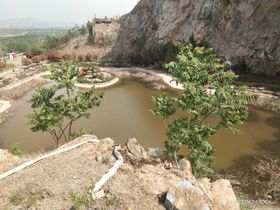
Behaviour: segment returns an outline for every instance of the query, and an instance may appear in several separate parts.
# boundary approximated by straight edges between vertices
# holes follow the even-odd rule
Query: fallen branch
[[[115,163],[112,168],[110,168],[109,172],[103,176],[102,177],[97,183],[96,183],[92,193],[93,199],[95,196],[95,195],[109,179],[117,172],[118,168],[122,165],[124,161],[122,156],[118,150],[120,150],[120,146],[115,146],[114,151],[114,153],[118,160]]]
[[[64,148],[56,150],[55,151],[43,156],[39,157],[35,159],[24,163],[11,170],[8,171],[0,175],[0,180],[1,180],[9,176],[22,170],[27,167],[32,165],[35,163],[50,157],[63,153],[78,147],[84,144],[88,143],[92,143],[96,144],[99,143],[99,140],[95,139],[96,140],[92,139],[94,140],[87,140],[77,144]]]

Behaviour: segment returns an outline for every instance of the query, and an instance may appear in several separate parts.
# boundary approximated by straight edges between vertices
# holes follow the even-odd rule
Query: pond
[[[166,139],[164,122],[159,118],[155,117],[149,110],[153,108],[152,96],[158,96],[162,92],[150,89],[140,82],[129,80],[123,80],[114,86],[104,90],[105,94],[102,102],[100,106],[92,110],[90,119],[83,119],[76,122],[76,130],[83,126],[87,131],[91,131],[100,139],[107,137],[111,137],[117,143],[124,144],[129,137],[136,137],[141,145],[145,147],[162,147]],[[222,130],[214,136],[211,142],[216,149],[214,165],[216,169],[226,169],[233,166],[235,163],[244,162],[243,159],[252,155],[268,155],[280,158],[280,115],[276,113],[264,110],[254,107],[250,107],[250,115],[246,123],[240,126],[244,134],[236,135],[230,134],[228,131]],[[27,102],[33,92],[32,90],[22,98],[12,104],[11,111],[13,114],[4,124],[0,125],[0,148],[7,148],[14,143],[18,143],[24,152],[35,152],[53,149],[54,147],[51,137],[46,133],[32,133],[27,124],[26,113],[31,112],[30,106]],[[169,89],[168,94],[175,94],[177,93]]]

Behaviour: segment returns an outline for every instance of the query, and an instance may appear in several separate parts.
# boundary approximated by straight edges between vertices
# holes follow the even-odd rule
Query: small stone
[[[142,167],[141,169],[141,173],[143,173],[147,174],[149,172],[147,168],[146,167]]]
[[[96,157],[96,161],[101,162],[102,162],[103,159],[101,155],[97,156]]]
[[[170,170],[172,167],[172,163],[165,161],[164,163],[164,167],[166,170]]]
[[[193,175],[192,170],[191,164],[190,161],[184,158],[182,159],[180,159],[178,163],[180,167],[180,168],[184,173],[187,177],[191,176]]]

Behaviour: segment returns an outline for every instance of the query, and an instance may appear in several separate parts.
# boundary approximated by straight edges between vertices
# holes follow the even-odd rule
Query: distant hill
[[[62,21],[45,21],[29,18],[25,18],[23,19],[0,19],[0,29],[32,29],[37,28],[35,29],[50,28],[58,27],[61,28],[70,28],[74,26],[75,25],[80,25],[79,23]]]

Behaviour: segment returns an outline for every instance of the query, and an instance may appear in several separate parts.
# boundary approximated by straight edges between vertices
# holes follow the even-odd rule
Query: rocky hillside
[[[243,1],[229,0],[160,0],[141,0],[131,13],[122,17],[118,39],[113,48],[112,55],[115,58],[127,59],[136,54],[139,57],[144,56],[159,46],[168,42],[176,43],[180,41],[189,41],[191,38],[197,41],[201,41],[214,48],[219,55],[224,57],[229,60],[235,65],[241,66],[253,73],[269,75],[279,75],[280,71],[280,26],[280,0],[265,1],[261,0],[247,0]]]
[[[120,151],[124,161],[114,176],[105,184],[97,197],[93,200],[87,200],[83,199],[82,195],[86,195],[92,183],[96,183],[104,174],[106,174],[116,161],[113,151],[115,146],[113,140],[108,138],[98,141],[95,136],[85,135],[65,145],[59,150],[68,148],[85,141],[92,141],[95,143],[87,143],[63,153],[57,154],[34,164],[16,173],[1,179],[2,172],[6,171],[13,168],[12,163],[17,165],[29,159],[33,159],[38,157],[13,158],[6,151],[0,150],[0,171],[0,209],[73,209],[74,204],[81,204],[82,209],[110,210],[111,209],[155,210],[174,209],[187,209],[238,210],[239,206],[231,186],[228,180],[222,179],[212,182],[206,178],[198,180],[194,178],[189,161],[185,159],[180,160],[181,169],[176,168],[171,162],[163,161],[162,152],[158,149],[145,149],[138,144],[136,138],[128,139],[126,146],[122,147]],[[72,196],[68,195],[72,190]]]
[[[66,56],[70,58],[76,57],[77,58],[81,61],[92,61],[101,59],[103,57],[111,51],[113,43],[114,43],[117,37],[117,33],[119,28],[119,24],[115,21],[109,24],[104,23],[94,24],[93,29],[93,30],[95,34],[95,38],[94,43],[90,44],[88,43],[87,39],[87,35],[83,36],[79,36],[72,39],[66,46],[62,51],[61,49],[61,54]]]

